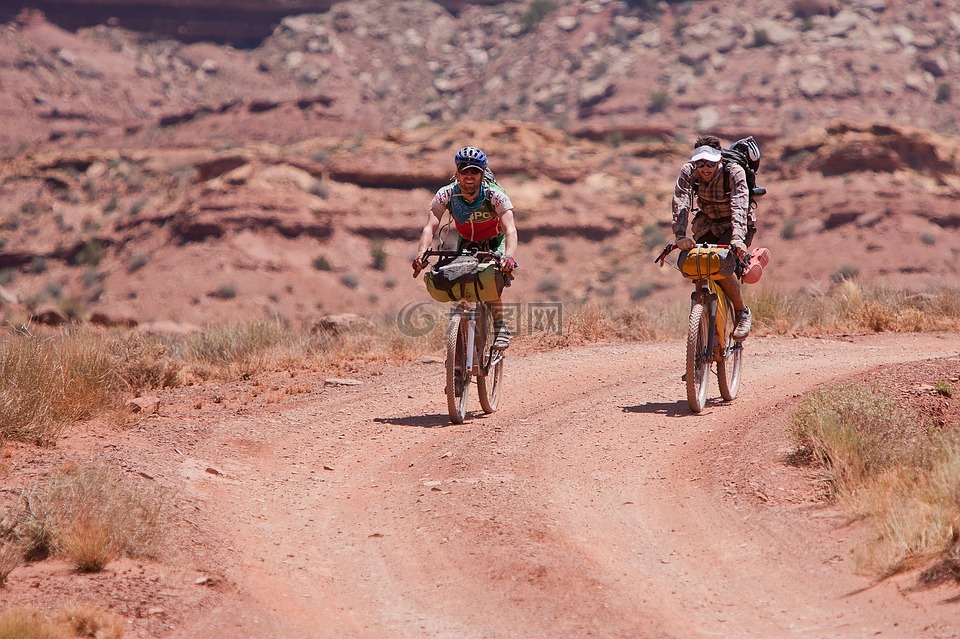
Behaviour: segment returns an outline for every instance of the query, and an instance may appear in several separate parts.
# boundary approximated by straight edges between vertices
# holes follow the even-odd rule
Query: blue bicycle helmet
[[[474,167],[484,170],[487,168],[488,162],[486,154],[480,149],[475,147],[468,146],[460,149],[455,155],[455,163],[459,172],[467,168]]]

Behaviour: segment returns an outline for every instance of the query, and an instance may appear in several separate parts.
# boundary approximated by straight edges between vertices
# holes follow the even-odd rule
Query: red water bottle
[[[742,277],[742,283],[753,284],[759,281],[763,270],[769,262],[769,251],[765,248],[758,248],[752,255],[747,267],[744,271]]]

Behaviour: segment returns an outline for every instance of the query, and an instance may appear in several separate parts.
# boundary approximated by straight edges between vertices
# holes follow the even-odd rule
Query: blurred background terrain
[[[329,312],[391,317],[409,302],[429,299],[408,267],[434,191],[450,179],[454,150],[468,144],[482,147],[516,207],[521,244],[513,301],[558,301],[617,306],[646,305],[687,295],[687,284],[671,269],[657,269],[652,260],[670,237],[670,201],[676,176],[698,133],[714,133],[728,143],[749,134],[760,140],[763,156],[758,182],[769,191],[759,204],[757,246],[767,246],[774,258],[758,287],[781,291],[824,291],[849,278],[919,293],[956,282],[960,256],[960,152],[955,87],[960,85],[960,10],[942,0],[817,0],[720,2],[572,1],[489,2],[373,1],[63,0],[4,5],[0,35],[0,190],[0,277],[7,315],[134,324],[161,322],[200,325],[272,317],[300,327]]]

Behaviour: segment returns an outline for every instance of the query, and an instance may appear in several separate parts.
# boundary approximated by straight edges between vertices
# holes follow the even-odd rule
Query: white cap
[[[720,150],[710,146],[701,146],[696,148],[694,153],[690,161],[695,162],[699,160],[706,160],[712,162],[719,162],[723,158]]]

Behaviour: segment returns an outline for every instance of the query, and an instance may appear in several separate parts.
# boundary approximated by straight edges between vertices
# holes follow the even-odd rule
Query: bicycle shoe
[[[493,348],[499,350],[505,350],[509,347],[511,339],[511,334],[508,327],[504,324],[495,327],[496,336],[493,344]]]
[[[738,321],[735,329],[733,333],[734,340],[741,341],[747,338],[751,330],[752,324],[752,315],[749,307],[745,307],[744,310],[738,313]]]

